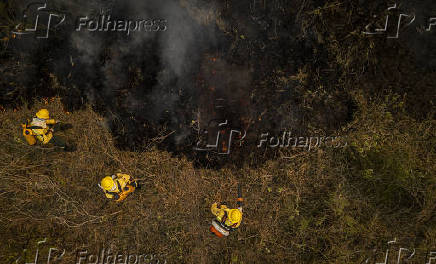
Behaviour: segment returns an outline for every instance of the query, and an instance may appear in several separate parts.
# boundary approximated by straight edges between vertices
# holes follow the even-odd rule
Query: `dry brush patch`
[[[311,263],[319,261],[330,263],[361,263],[374,248],[383,251],[384,243],[395,236],[424,249],[434,245],[435,226],[431,224],[434,217],[434,181],[429,173],[434,172],[434,165],[430,162],[435,152],[424,152],[433,142],[431,137],[434,125],[429,121],[390,122],[380,104],[360,105],[361,111],[346,130],[353,146],[343,149],[318,149],[312,152],[297,153],[293,150],[280,150],[275,160],[271,160],[257,168],[228,166],[219,170],[197,169],[185,157],[173,157],[170,153],[153,149],[142,152],[121,151],[116,148],[102,118],[89,108],[71,113],[65,113],[59,99],[38,101],[31,109],[6,110],[0,114],[0,126],[2,151],[0,155],[0,206],[3,243],[0,249],[8,261],[14,261],[23,248],[30,247],[40,238],[48,237],[51,245],[67,249],[62,263],[73,263],[77,250],[84,248],[96,253],[103,248],[122,251],[161,254],[170,262],[195,263]],[[380,204],[373,183],[361,176],[362,171],[367,171],[364,154],[376,145],[382,150],[399,150],[408,154],[407,165],[422,169],[429,185],[404,185],[407,192],[416,193],[421,204],[417,207],[386,211],[386,205]],[[55,119],[74,124],[70,131],[63,132],[63,136],[77,143],[77,151],[70,153],[59,152],[49,147],[34,148],[25,145],[18,125],[41,107],[47,107]],[[234,206],[238,183],[242,183],[245,200],[243,225],[227,239],[219,239],[209,234],[208,229],[211,220],[210,205],[215,201]],[[143,186],[121,204],[110,203],[96,185],[102,177],[118,171],[129,173],[140,180]],[[392,126],[397,129],[393,141],[380,141],[380,135]],[[412,145],[402,141],[407,134],[413,136]],[[374,170],[375,176],[383,177],[384,170]],[[359,159],[366,166],[358,167],[354,159]],[[368,111],[380,116],[367,119]],[[412,224],[405,219],[417,219]],[[400,230],[394,227],[400,224],[404,228]],[[369,132],[372,140],[365,141]],[[376,112],[373,105],[380,105]]]

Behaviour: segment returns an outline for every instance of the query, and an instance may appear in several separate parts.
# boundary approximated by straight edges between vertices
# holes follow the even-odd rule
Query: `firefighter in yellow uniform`
[[[36,113],[36,117],[32,119],[32,120],[30,124],[31,128],[33,134],[36,138],[39,141],[43,144],[46,144],[50,142],[50,141],[53,137],[53,129],[48,127],[48,125],[54,125],[57,123],[55,119],[50,119],[49,115],[49,111],[46,109],[41,109]]]
[[[71,128],[71,124],[60,124],[55,120],[50,118],[49,111],[46,109],[40,109],[30,123],[22,124],[23,130],[23,135],[30,146],[31,145],[35,145],[37,141],[44,145],[50,143],[58,147],[62,148],[66,151],[70,151],[74,150],[74,147],[66,144],[65,140],[57,136],[54,136],[53,134],[55,130],[63,130]]]
[[[118,202],[123,200],[138,187],[137,181],[133,179],[130,175],[126,174],[118,173],[115,175],[107,176],[101,180],[101,184],[99,184],[108,199],[114,199]]]
[[[242,220],[242,207],[235,209],[231,209],[224,205],[220,205],[219,208],[217,203],[213,203],[211,207],[211,211],[216,217],[216,219],[212,221],[212,225],[210,231],[214,233],[219,237],[228,236],[230,231],[237,229],[240,225]]]

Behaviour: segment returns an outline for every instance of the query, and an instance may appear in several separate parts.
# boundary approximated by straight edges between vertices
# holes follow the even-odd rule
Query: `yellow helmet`
[[[111,190],[114,184],[114,182],[112,178],[113,177],[107,176],[106,177],[102,179],[101,184],[101,185],[103,189],[108,191]]]
[[[36,113],[36,117],[42,119],[49,119],[49,111],[46,109],[41,109]]]
[[[241,221],[242,217],[242,212],[241,214],[240,210],[236,209],[230,209],[228,213],[229,220],[233,223],[237,223]]]

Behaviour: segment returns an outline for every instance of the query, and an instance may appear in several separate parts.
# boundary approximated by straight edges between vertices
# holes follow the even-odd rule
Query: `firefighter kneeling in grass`
[[[225,205],[220,205],[219,208],[217,203],[213,203],[211,207],[211,211],[216,217],[216,219],[212,220],[212,224],[209,230],[217,236],[220,237],[228,236],[230,232],[236,230],[240,226],[242,219],[242,211],[243,201],[241,187],[238,183],[238,196],[237,201],[238,209],[230,209]]]
[[[62,124],[55,120],[50,118],[48,109],[40,109],[36,114],[36,115],[29,124],[28,120],[26,124],[22,124],[23,131],[23,135],[29,145],[35,145],[38,141],[44,145],[51,143],[55,146],[63,149],[66,151],[73,151],[74,149],[73,145],[66,144],[65,140],[57,136],[54,136],[53,134],[55,130],[65,130],[71,128],[71,124]]]
[[[102,188],[105,194],[108,199],[114,199],[117,203],[123,200],[138,187],[137,181],[127,174],[118,173],[115,175],[107,176],[101,180],[101,184],[98,185]]]
[[[218,209],[218,203],[213,203],[211,209],[212,213],[217,217],[212,222],[212,226],[210,227],[210,231],[219,237],[228,236],[229,232],[233,231],[238,228],[241,223],[242,219],[242,213],[240,209],[229,209],[226,205],[221,205]]]

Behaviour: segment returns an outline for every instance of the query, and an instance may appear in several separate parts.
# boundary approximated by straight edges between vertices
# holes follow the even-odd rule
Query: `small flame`
[[[227,150],[227,145],[225,141],[223,141],[222,144],[222,150],[223,152],[227,152],[228,148]]]

